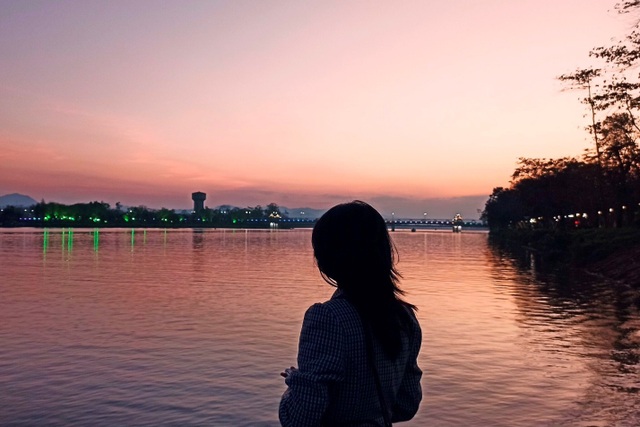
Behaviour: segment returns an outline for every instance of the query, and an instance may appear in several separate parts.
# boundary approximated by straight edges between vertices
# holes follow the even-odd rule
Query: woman
[[[337,289],[329,301],[311,306],[305,314],[299,341],[298,368],[287,368],[282,374],[288,387],[281,400],[279,411],[280,422],[284,426],[343,426],[388,425],[392,422],[409,420],[415,415],[422,397],[420,382],[422,373],[416,362],[421,343],[421,330],[414,313],[416,307],[400,299],[403,292],[398,286],[399,274],[395,267],[395,251],[384,220],[376,210],[364,202],[355,201],[334,206],[317,221],[312,234],[312,243],[316,262],[323,278]]]

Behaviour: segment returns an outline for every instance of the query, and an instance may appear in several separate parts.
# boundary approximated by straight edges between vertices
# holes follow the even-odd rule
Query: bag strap
[[[372,334],[368,323],[365,327],[365,334],[367,349],[367,354],[370,366],[374,375],[375,382],[378,396],[381,408],[383,413],[384,423],[384,427],[393,427],[390,418],[390,414],[382,388],[380,379],[377,368],[375,362],[374,356]]]

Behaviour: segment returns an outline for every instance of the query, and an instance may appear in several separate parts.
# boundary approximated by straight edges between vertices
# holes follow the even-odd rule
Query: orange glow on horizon
[[[574,96],[563,93],[556,77],[588,62],[588,50],[628,30],[621,17],[606,12],[613,6],[602,0],[525,0],[515,3],[490,0],[476,5],[456,0],[448,3],[326,2],[315,4],[284,2],[246,6],[212,2],[193,7],[170,1],[161,6],[142,1],[123,9],[115,4],[55,3],[35,7],[28,3],[9,4],[0,29],[0,99],[0,194],[18,192],[49,200],[82,201],[97,199],[182,207],[182,197],[198,189],[219,196],[214,203],[252,205],[272,202],[326,206],[341,198],[386,198],[408,206],[421,200],[468,196],[487,197],[495,186],[506,186],[518,157],[559,157],[579,154],[590,144],[584,128],[583,107]]]

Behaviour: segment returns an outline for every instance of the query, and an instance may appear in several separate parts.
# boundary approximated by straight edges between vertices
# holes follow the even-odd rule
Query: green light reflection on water
[[[93,232],[93,248],[95,252],[97,252],[99,248],[99,229],[97,228],[95,228]]]
[[[135,229],[132,228],[131,231],[131,245],[132,251],[135,243]]]
[[[47,228],[45,228],[43,232],[43,254],[46,254],[48,248],[49,242],[49,232]]]
[[[70,228],[68,231],[67,248],[68,251],[71,252],[73,248],[73,229]]]

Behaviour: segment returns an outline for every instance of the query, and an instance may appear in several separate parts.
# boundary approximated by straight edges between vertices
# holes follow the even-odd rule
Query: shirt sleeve
[[[343,333],[340,326],[330,311],[321,304],[315,304],[308,309],[305,315],[300,336],[298,355],[298,370],[293,372],[285,381],[288,386],[280,402],[279,413],[280,421],[283,427],[298,426],[319,426],[323,416],[329,404],[329,388],[332,383],[339,382],[344,379]]]
[[[421,384],[422,370],[418,367],[417,359],[421,346],[422,332],[419,324],[414,316],[413,336],[411,343],[409,364],[408,362],[393,408],[393,412],[392,422],[406,421],[412,419],[416,413],[422,398],[422,391]]]

